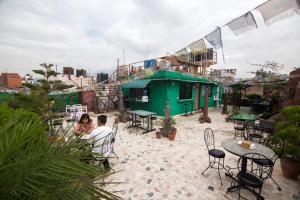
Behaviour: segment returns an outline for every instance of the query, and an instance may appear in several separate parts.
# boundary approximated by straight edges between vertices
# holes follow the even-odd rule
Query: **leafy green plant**
[[[160,117],[159,119],[159,123],[160,125],[163,129],[165,131],[168,133],[172,130],[177,130],[175,129],[176,121],[172,116],[168,122],[164,117]]]
[[[38,70],[33,70],[33,72],[37,74],[42,76],[43,78],[38,81],[38,83],[34,84],[29,83],[25,83],[24,86],[29,88],[32,96],[42,99],[39,105],[42,105],[44,109],[42,109],[47,111],[43,114],[43,115],[48,118],[51,116],[51,111],[52,107],[51,100],[52,100],[49,94],[54,91],[60,91],[73,87],[73,85],[67,85],[62,82],[63,81],[55,80],[50,80],[51,77],[54,77],[58,75],[60,73],[58,73],[53,70],[52,71],[53,64],[48,64],[44,63],[40,65],[43,68]]]
[[[273,137],[272,140],[282,143],[282,147],[273,149],[277,152],[279,152],[279,157],[289,158],[300,161],[300,106],[291,106],[283,109],[281,113],[282,114],[283,120],[277,123],[276,126],[276,132]]]
[[[99,166],[90,165],[82,161],[90,157],[91,153],[87,148],[82,148],[84,144],[76,139],[71,139],[66,142],[57,143],[56,145],[50,145],[45,134],[45,127],[40,117],[36,114],[22,109],[14,111],[6,106],[0,106],[0,127],[0,195],[2,200],[20,199],[24,200],[31,199],[56,199],[60,200],[67,199],[120,199],[115,195],[103,189],[103,178],[107,176]]]

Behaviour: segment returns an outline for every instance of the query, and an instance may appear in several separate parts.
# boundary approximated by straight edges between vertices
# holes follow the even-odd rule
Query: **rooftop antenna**
[[[125,64],[125,50],[123,48],[123,56],[124,66]]]

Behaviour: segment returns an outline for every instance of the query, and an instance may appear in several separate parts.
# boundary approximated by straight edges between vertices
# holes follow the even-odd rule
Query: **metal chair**
[[[244,124],[243,122],[238,120],[235,120],[233,121],[234,125],[234,132],[235,130],[234,135],[235,140],[236,138],[237,137],[241,137],[239,138],[244,139],[245,137],[245,131]]]
[[[113,125],[112,130],[113,131],[112,134],[111,148],[112,152],[116,157],[118,159],[119,159],[118,155],[115,153],[114,149],[114,145],[116,138],[116,137],[118,130],[118,123],[115,122]]]
[[[281,191],[281,187],[279,185],[274,179],[272,176],[274,166],[278,158],[277,154],[275,152],[274,155],[269,159],[264,159],[254,160],[254,161],[258,166],[259,164],[259,169],[264,182],[269,179],[271,179],[276,185],[278,190]],[[282,144],[275,141],[270,138],[268,138],[265,144],[267,146],[272,149],[276,149],[276,148],[280,149],[282,148]],[[271,168],[271,173],[266,173],[265,170],[266,166],[267,168]]]
[[[246,128],[247,139],[254,142],[259,142],[257,143],[263,144],[264,142],[264,136],[263,138],[264,129],[262,125],[260,120],[255,120],[253,124],[254,125],[248,125],[247,122],[245,126]]]
[[[202,172],[202,176],[203,175],[205,171],[209,168],[217,169],[218,170],[218,174],[221,182],[221,185],[223,185],[220,173],[220,169],[222,169],[226,170],[224,166],[224,161],[225,155],[224,151],[220,150],[215,148],[215,145],[214,134],[211,128],[206,128],[204,132],[204,138],[207,148],[209,156],[209,164],[207,168]],[[214,165],[217,165],[217,167],[214,167]],[[211,158],[212,156],[213,160]]]
[[[100,153],[100,155],[95,157],[94,158],[95,161],[99,161],[100,162],[102,166],[101,167],[105,169],[103,170],[109,171],[107,170],[112,169],[112,171],[114,171],[111,167],[108,161],[109,158],[111,158],[110,156],[113,150],[113,145],[114,141],[113,136],[113,132],[110,133],[104,137],[99,139],[99,140],[103,140],[103,143],[101,145],[101,152],[96,152],[99,153]],[[94,149],[97,146],[93,146]]]
[[[270,166],[265,166],[264,169],[264,175],[263,177],[261,173],[261,169],[260,165],[255,164],[261,160],[267,160],[268,158],[261,154],[255,153],[247,153],[245,154],[239,158],[238,163],[238,169],[239,171],[237,175],[232,182],[231,185],[233,185],[237,184],[236,189],[237,192],[239,196],[239,200],[241,197],[245,199],[245,198],[241,196],[241,189],[243,188],[247,189],[253,193],[256,197],[256,199],[265,199],[261,196],[261,192],[263,185],[265,177],[270,176],[272,169]],[[246,165],[246,172],[242,172],[242,161],[243,159],[247,159],[251,163],[248,165]]]

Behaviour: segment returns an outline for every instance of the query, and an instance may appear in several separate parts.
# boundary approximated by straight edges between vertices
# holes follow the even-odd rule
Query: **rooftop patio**
[[[112,191],[121,191],[116,194],[125,199],[139,200],[146,199],[236,199],[239,197],[236,192],[226,194],[227,187],[230,187],[231,179],[224,174],[224,170],[220,173],[223,181],[223,187],[221,184],[216,170],[209,170],[202,176],[201,172],[208,166],[208,155],[203,136],[205,128],[210,127],[214,132],[215,136],[216,148],[222,149],[226,153],[225,162],[226,166],[236,167],[238,158],[221,147],[221,141],[225,139],[233,139],[233,124],[229,122],[225,122],[225,116],[221,115],[221,111],[214,109],[209,109],[209,115],[212,120],[212,124],[200,124],[198,120],[200,114],[195,114],[189,117],[179,116],[175,117],[177,121],[177,134],[174,141],[170,141],[166,138],[158,139],[155,136],[155,131],[145,134],[141,134],[143,130],[130,130],[126,128],[124,123],[120,123],[115,146],[115,151],[118,155],[120,159],[111,159],[113,169],[119,172],[108,178],[110,180],[124,182],[118,185],[111,185],[106,187]],[[300,199],[300,183],[284,178],[281,171],[279,160],[277,161],[272,175],[281,187],[283,191],[278,191],[275,185],[271,180],[267,180],[263,185],[262,194],[266,199]],[[242,194],[250,199],[256,199],[250,192],[242,190]],[[114,113],[108,113],[109,118],[108,125],[112,126]]]

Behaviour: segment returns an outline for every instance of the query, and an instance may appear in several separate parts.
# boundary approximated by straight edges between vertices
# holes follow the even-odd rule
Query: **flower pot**
[[[284,177],[295,180],[297,180],[297,176],[299,176],[300,174],[300,162],[295,161],[290,159],[280,159],[280,163],[282,172]]]
[[[177,132],[170,132],[168,135],[169,140],[173,141],[175,139],[176,133]]]
[[[156,134],[156,138],[160,139],[161,137],[161,132],[157,131]]]

